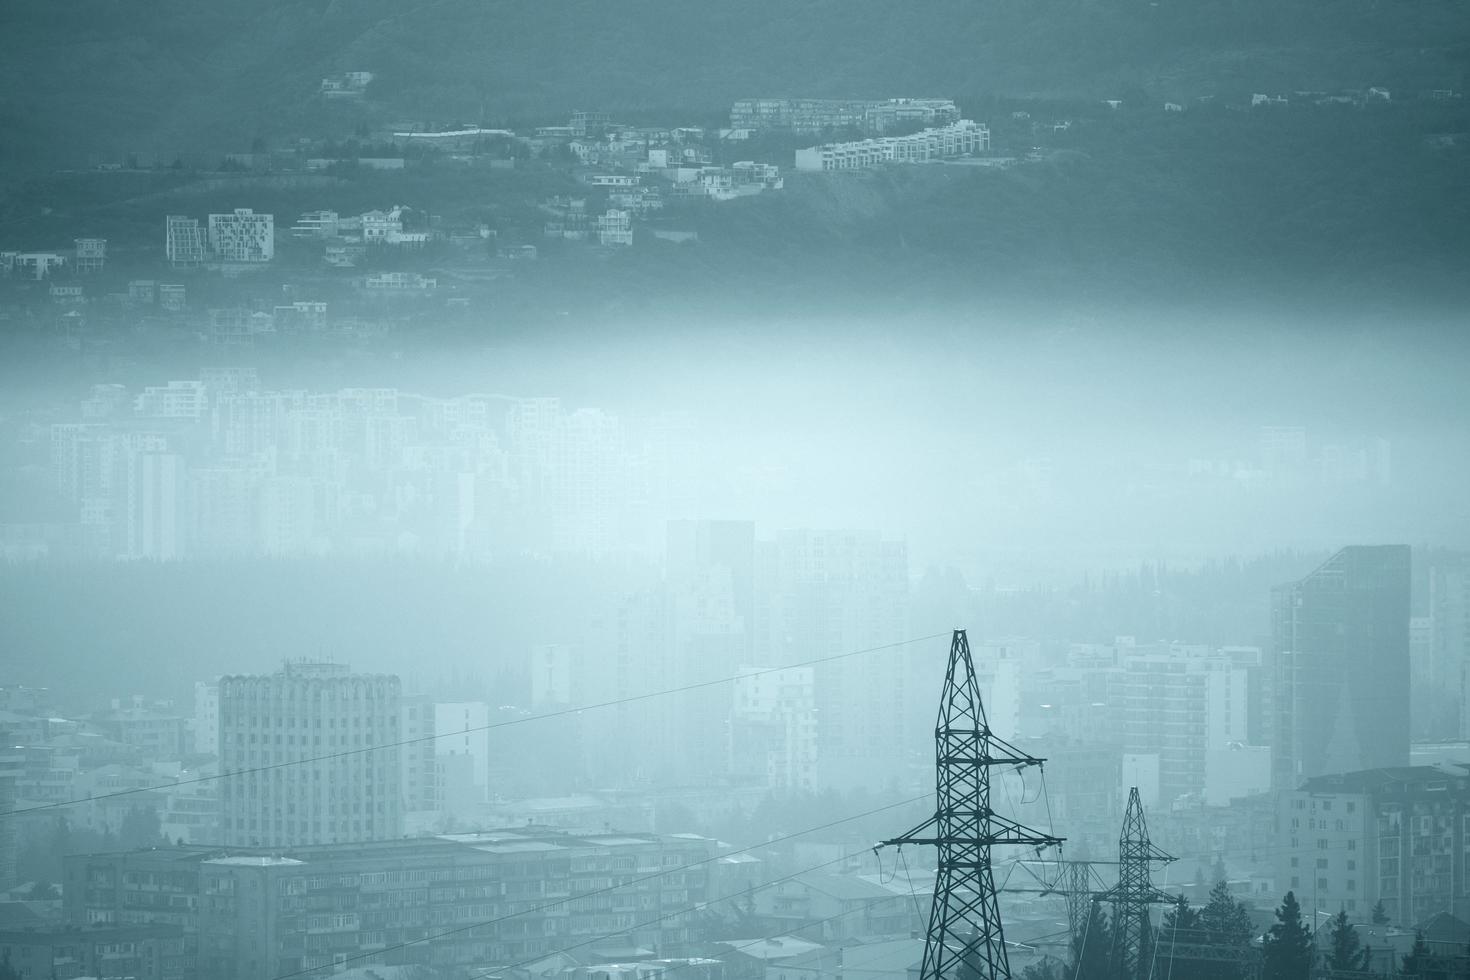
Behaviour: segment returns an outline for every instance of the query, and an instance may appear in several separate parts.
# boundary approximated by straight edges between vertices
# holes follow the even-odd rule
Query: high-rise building
[[[179,215],[169,215],[166,219],[166,257],[173,268],[195,268],[203,264],[205,257],[205,240],[203,230],[197,219]]]
[[[1410,552],[1408,545],[1346,547],[1301,581],[1276,588],[1273,594],[1272,713],[1273,785],[1286,791],[1303,781],[1321,775],[1408,764],[1410,733],[1410,669],[1409,644]]]
[[[910,755],[932,754],[932,748],[909,736],[907,687],[919,676],[937,689],[945,658],[937,646],[879,649],[860,656],[848,656],[856,651],[890,645],[908,635],[909,587],[906,548],[902,542],[884,540],[877,531],[782,531],[774,542],[758,545],[757,572],[759,580],[757,656],[774,666],[834,657],[815,667],[814,690],[818,719],[818,784],[823,788],[881,788],[904,775]]]
[[[222,836],[225,844],[266,847],[376,840],[397,837],[403,832],[400,757],[400,680],[394,675],[353,675],[345,664],[287,662],[282,670],[270,676],[225,676],[219,683]]]
[[[208,219],[208,238],[210,250],[218,261],[234,263],[251,263],[268,262],[273,258],[274,248],[273,215],[255,212],[247,208],[238,208],[227,214],[209,214]]]
[[[126,555],[132,559],[175,560],[183,557],[186,552],[185,522],[187,511],[186,468],[183,458],[177,454],[161,452],[141,452],[128,455],[127,467]]]
[[[220,693],[218,681],[212,682],[196,681],[194,685],[194,713],[192,729],[193,752],[200,755],[217,755],[219,751],[219,699]]]

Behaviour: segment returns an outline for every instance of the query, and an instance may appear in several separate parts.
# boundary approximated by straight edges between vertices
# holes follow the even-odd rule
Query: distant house
[[[362,98],[374,77],[373,72],[361,71],[352,71],[321,79],[320,93],[325,97],[331,99]]]

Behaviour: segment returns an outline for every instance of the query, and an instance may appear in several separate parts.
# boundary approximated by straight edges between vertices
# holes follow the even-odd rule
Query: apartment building
[[[269,676],[226,676],[219,681],[221,800],[223,842],[230,845],[286,846],[395,838],[402,833],[400,749],[390,745],[400,740],[400,680],[394,675],[353,675],[346,664],[287,662],[281,671]]]
[[[165,245],[166,257],[172,267],[178,269],[196,268],[202,265],[205,259],[205,239],[203,230],[198,219],[177,215],[169,215],[166,219],[166,241]]]
[[[1278,832],[1283,845],[1277,872],[1280,887],[1294,890],[1305,909],[1334,914],[1345,909],[1350,918],[1364,918],[1380,899],[1393,924],[1409,928],[1445,910],[1462,919],[1470,913],[1470,851],[1470,773],[1463,767],[1403,766],[1315,777],[1279,795]]]
[[[23,980],[74,980],[85,977],[131,978],[135,980],[182,980],[195,976],[194,963],[184,936],[178,927],[162,925],[144,926],[107,926],[81,929],[71,928],[33,928],[0,930],[0,955]]]
[[[834,100],[828,99],[741,99],[733,104],[730,115],[730,128],[740,130],[782,130],[797,134],[816,134],[849,127],[870,135],[878,135],[904,125],[941,126],[960,120],[959,111],[953,100],[940,99]]]
[[[662,949],[694,939],[695,908],[706,900],[715,842],[706,838],[641,834],[575,834],[524,826],[512,830],[266,852],[226,854],[200,861],[198,933],[199,972],[223,980],[261,980],[334,965],[367,953],[357,964],[411,964],[479,969],[516,964],[573,944]]]
[[[227,214],[209,214],[208,219],[208,239],[210,251],[217,260],[229,263],[257,263],[268,262],[273,258],[274,250],[273,214],[257,213],[248,208],[238,208]]]
[[[833,171],[866,169],[889,163],[914,163],[950,159],[986,152],[990,146],[990,133],[988,127],[970,120],[960,120],[944,127],[927,129],[909,135],[873,138],[849,142],[825,144],[795,151],[795,168],[804,171]]]
[[[94,238],[79,238],[74,240],[75,250],[75,270],[80,274],[94,274],[102,272],[105,265],[107,243],[106,239]]]

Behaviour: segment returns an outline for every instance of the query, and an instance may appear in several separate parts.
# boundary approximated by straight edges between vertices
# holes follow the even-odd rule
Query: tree
[[[1218,878],[1210,892],[1209,901],[1199,913],[1199,923],[1210,943],[1232,945],[1248,945],[1252,938],[1253,928],[1249,913],[1244,904],[1234,898],[1224,878]]]
[[[1020,980],[1066,980],[1067,975],[1063,964],[1054,958],[1048,956],[1037,962],[1029,965],[1020,973]]]
[[[1375,903],[1371,913],[1371,921],[1376,925],[1385,925],[1389,924],[1389,917],[1383,904],[1382,898]]]
[[[1180,895],[1164,914],[1162,928],[1165,942],[1196,942],[1200,936],[1201,924],[1200,913],[1190,905],[1184,896]]]
[[[1276,912],[1276,921],[1265,934],[1263,945],[1263,980],[1305,980],[1309,977],[1314,957],[1313,937],[1302,921],[1301,910],[1293,891],[1288,891]]]
[[[1407,976],[1414,977],[1428,976],[1432,971],[1434,966],[1434,959],[1426,942],[1422,931],[1416,929],[1414,944],[1410,952],[1404,955],[1401,962],[1400,973]]]
[[[167,845],[167,838],[162,832],[160,819],[157,810],[151,807],[133,806],[124,817],[118,835],[119,844],[125,849],[137,849]]]
[[[1082,935],[1073,937],[1072,952],[1073,961],[1069,973],[1077,980],[1112,980],[1113,972],[1111,959],[1112,945],[1112,930],[1106,914],[1099,903],[1093,901]]]
[[[1341,910],[1333,919],[1330,936],[1331,948],[1326,959],[1327,969],[1335,971],[1358,971],[1367,969],[1370,951],[1360,948],[1360,941],[1354,927],[1349,921],[1345,910]]]

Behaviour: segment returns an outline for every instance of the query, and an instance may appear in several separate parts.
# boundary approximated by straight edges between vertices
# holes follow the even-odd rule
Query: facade
[[[255,212],[248,208],[238,208],[227,214],[209,214],[208,219],[208,235],[209,249],[216,260],[228,263],[261,263],[270,261],[274,254],[274,238],[273,215]]]
[[[826,144],[796,151],[795,160],[796,169],[806,171],[834,171],[867,169],[890,163],[911,163],[944,160],[986,152],[990,146],[990,133],[987,126],[968,120],[960,120],[944,127],[927,129],[910,135],[874,138],[850,142]]]
[[[1464,919],[1470,911],[1470,776],[1464,767],[1403,766],[1314,777],[1279,795],[1278,833],[1284,846],[1278,859],[1278,886],[1295,890],[1305,909],[1334,914],[1341,909],[1361,921],[1381,899],[1392,924],[1409,928],[1443,911]]]
[[[184,557],[187,551],[186,528],[187,502],[187,467],[182,455],[166,452],[142,452],[129,454],[127,461],[126,556],[133,559],[176,560]],[[176,719],[182,733],[183,719]]]
[[[781,130],[797,134],[816,134],[839,129],[855,129],[870,135],[882,134],[903,125],[940,126],[959,120],[959,110],[952,100],[938,99],[839,100],[819,99],[741,99],[733,104],[730,115],[730,128],[737,130]]]
[[[817,782],[818,730],[813,667],[794,667],[778,669],[742,667],[733,687],[733,703],[730,713],[728,770],[732,777],[761,781],[775,790],[815,791]]]
[[[627,945],[658,948],[690,941],[698,905],[706,900],[714,842],[704,838],[612,833],[583,836],[526,826],[510,830],[330,847],[301,848],[274,854],[228,854],[200,863],[199,965],[201,974],[224,980],[265,980],[302,970],[321,969],[380,949],[384,953],[354,962],[483,968],[515,962],[611,934]],[[628,885],[602,892],[621,880]]]
[[[105,264],[107,240],[98,238],[79,238],[74,240],[76,257],[74,269],[80,274],[93,274],[102,272]]]
[[[909,587],[906,547],[900,542],[885,540],[879,532],[859,530],[788,530],[757,546],[758,597],[756,650],[765,650],[775,664],[811,660],[887,644],[907,635]],[[932,755],[932,742],[925,741],[921,727],[926,721],[932,738],[934,695],[940,684],[943,665],[934,648],[912,647],[832,660],[815,666],[814,693],[818,718],[818,786],[822,789],[881,788],[905,771],[910,749]],[[918,701],[910,693],[918,683]]]
[[[166,241],[165,245],[166,257],[172,267],[178,269],[197,268],[204,263],[206,250],[204,233],[197,219],[176,215],[169,215],[166,219]]]
[[[255,845],[273,847],[397,838],[402,832],[400,750],[397,746],[364,751],[373,746],[388,746],[400,740],[400,682],[395,675],[353,675],[345,664],[288,662],[281,671],[269,676],[226,676],[219,681],[220,765],[225,777],[221,782],[222,841],[233,846]]]
[[[23,980],[74,980],[85,977],[126,977],[135,980],[182,980],[195,976],[193,959],[188,953],[185,938],[180,928],[165,925],[57,929],[37,928],[0,931],[0,953]]]
[[[166,312],[182,312],[186,306],[186,287],[182,284],[166,284],[160,283],[157,288],[158,305]]]
[[[631,246],[633,242],[633,231],[630,212],[618,209],[610,209],[597,218],[597,228],[599,243],[605,246]]]
[[[1409,757],[1410,721],[1409,595],[1410,585],[1410,552],[1408,546],[1356,546],[1344,548],[1307,577],[1273,592],[1272,705],[1273,785],[1289,791],[1302,780],[1326,774],[1407,765]]]

